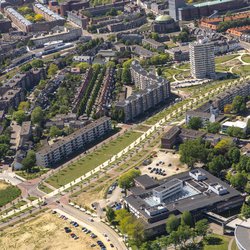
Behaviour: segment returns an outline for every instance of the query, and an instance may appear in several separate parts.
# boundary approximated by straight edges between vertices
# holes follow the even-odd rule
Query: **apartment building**
[[[148,72],[142,68],[138,61],[133,61],[131,65],[131,74],[132,80],[134,83],[136,87],[136,88],[144,90],[145,89],[149,87],[150,85],[160,83],[168,82],[167,80],[161,77],[158,77],[153,74]]]
[[[21,30],[25,32],[31,32],[32,30],[32,23],[19,13],[13,8],[11,7],[6,7],[4,10],[5,15],[11,20],[13,24]]]
[[[74,11],[69,11],[68,14],[68,21],[72,22],[83,29],[86,29],[88,25],[89,20],[88,17],[85,16],[79,11],[72,10]]]
[[[41,14],[44,18],[45,20],[50,21],[56,21],[58,22],[57,25],[61,25],[63,26],[66,20],[64,18],[57,14],[52,11],[43,5],[39,3],[35,3],[33,6],[34,11],[38,14]]]
[[[153,49],[157,50],[161,52],[164,52],[165,50],[165,45],[159,42],[154,40],[155,39],[148,38],[147,39],[143,39],[142,42],[143,45],[149,45],[151,49]]]
[[[0,90],[0,110],[3,110],[5,114],[7,112],[9,108],[14,108],[14,109],[18,107],[19,103],[25,99],[24,93],[21,88],[14,87],[14,88],[5,87],[1,87]]]
[[[134,93],[123,101],[119,102],[116,103],[115,108],[118,113],[122,112],[124,120],[124,122],[127,122],[132,120],[138,116],[143,114],[150,109],[154,108],[159,104],[163,102],[167,101],[170,96],[170,86],[168,81],[162,81],[164,82],[159,82],[155,84],[153,84],[144,89]]]
[[[59,3],[58,1],[49,1],[49,8],[54,12],[64,17],[65,16],[67,16],[67,13],[70,11],[77,10],[90,7],[89,6],[89,0],[67,0]]]
[[[216,78],[215,67],[214,48],[214,44],[211,42],[206,38],[207,39],[200,39],[196,42],[190,43],[189,47],[190,51],[190,55],[191,75],[195,78],[199,79],[208,78]]]
[[[49,146],[47,146],[36,153],[36,157],[37,165],[40,166],[48,167],[52,166],[56,163],[68,157],[74,153],[85,148],[88,145],[101,138],[105,135],[112,129],[111,124],[111,119],[107,117],[102,117],[89,124],[84,127],[79,129],[73,133],[56,142]]]
[[[44,33],[37,35],[35,35],[30,39],[36,47],[38,47],[42,46],[46,43],[54,41],[60,41],[67,42],[71,41],[76,40],[82,35],[82,31],[80,28],[76,28],[58,27],[53,28],[50,32]]]
[[[240,86],[236,86],[232,88],[217,96],[213,101],[213,105],[217,107],[218,109],[223,111],[225,105],[228,104],[232,103],[234,98],[237,96],[241,96],[245,97],[249,95],[250,95],[250,82],[244,82],[246,83],[242,83]]]

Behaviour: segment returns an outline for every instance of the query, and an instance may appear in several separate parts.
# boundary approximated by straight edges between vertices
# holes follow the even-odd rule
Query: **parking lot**
[[[186,165],[182,164],[179,159],[180,157],[179,155],[171,152],[165,152],[159,151],[155,153],[151,159],[153,161],[148,165],[139,167],[142,173],[143,174],[147,174],[152,177],[159,179],[162,179],[175,174],[186,171],[188,169]]]
[[[55,250],[63,249],[86,250],[98,250],[102,249],[98,246],[97,241],[98,239],[91,238],[90,233],[86,234],[85,232],[82,232],[82,228],[80,226],[76,227],[70,224],[70,219],[66,220],[62,218],[57,214],[52,214],[48,212],[20,225],[14,227],[8,228],[0,232],[0,243],[1,249],[36,250],[40,249]],[[70,232],[67,233],[65,229],[66,227],[70,229]],[[76,239],[70,234],[75,234],[78,238]]]

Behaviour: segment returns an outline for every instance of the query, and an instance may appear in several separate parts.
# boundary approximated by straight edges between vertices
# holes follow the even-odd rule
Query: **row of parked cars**
[[[69,227],[64,227],[64,229],[65,233],[70,234],[71,238],[75,240],[79,239],[79,237],[74,233],[72,231]],[[90,237],[94,239],[97,238],[97,235],[96,235],[89,230],[88,228],[84,227],[82,227],[82,232],[83,232],[90,235]],[[98,240],[97,242],[98,246],[99,244],[100,250],[106,250],[106,247],[102,241]],[[70,224],[76,228],[80,226],[79,225],[77,222],[73,221],[71,221]],[[68,218],[64,215],[59,215],[59,219],[60,218],[64,220],[68,220]],[[97,245],[95,244],[91,244],[91,247],[95,247]],[[111,243],[110,246],[113,247],[115,246]],[[55,211],[51,212],[54,214],[57,212]],[[91,221],[93,221],[92,219]]]
[[[149,167],[148,170],[150,170],[150,173],[154,173],[159,175],[166,176],[166,172],[165,174],[166,171],[160,168],[153,168]]]

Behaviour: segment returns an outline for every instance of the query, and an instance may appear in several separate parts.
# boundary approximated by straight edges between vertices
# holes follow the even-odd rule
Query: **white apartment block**
[[[73,133],[67,136],[55,143],[42,149],[36,153],[36,157],[37,165],[40,166],[49,167],[57,162],[58,162],[81,149],[82,149],[90,143],[93,142],[103,136],[109,131],[111,130],[111,119],[107,117],[102,117],[84,127],[79,129]]]
[[[208,39],[201,39],[197,41],[189,44],[190,53],[191,74],[194,78],[200,79],[207,78],[214,78],[216,77],[215,68],[214,47],[213,43],[208,41]]]

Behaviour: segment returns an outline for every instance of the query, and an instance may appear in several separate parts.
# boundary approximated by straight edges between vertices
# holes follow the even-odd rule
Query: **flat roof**
[[[236,121],[234,122],[228,121],[224,123],[223,122],[222,126],[235,127],[242,128],[240,129],[245,129],[247,125],[247,123],[243,121]]]
[[[51,146],[43,148],[39,151],[36,153],[41,154],[47,154],[54,151],[55,150],[61,146],[64,145],[69,142],[76,138],[80,135],[86,133],[96,127],[111,119],[108,117],[104,116],[83,127],[77,130],[71,134],[65,137],[61,140],[52,144]]]
[[[146,189],[153,186],[159,185],[156,181],[146,174],[142,175],[141,175],[135,178],[134,180],[141,185]]]
[[[235,235],[238,245],[239,243],[242,249],[247,249],[245,250],[249,249],[250,237],[250,219],[248,225],[249,226],[242,225],[238,225],[235,230]]]
[[[202,181],[203,185],[201,185],[190,176],[188,171],[171,176],[163,180],[157,182],[161,185],[166,185],[168,183],[173,184],[172,182],[180,181],[184,182],[185,185],[190,186],[197,191],[195,194],[182,199],[178,200],[178,202],[169,202],[166,204],[162,204],[170,211],[178,211],[182,213],[185,211],[190,211],[190,212],[201,209],[206,208],[208,209],[213,207],[217,203],[227,201],[235,197],[241,196],[241,193],[229,185],[218,178],[214,176],[205,170],[201,168],[194,168],[199,170],[199,171],[208,178],[206,180]],[[142,214],[146,219],[151,217],[143,210],[139,208],[143,207],[146,208],[151,206],[143,199],[151,196],[154,189],[160,188],[151,188],[147,190],[143,190],[142,188],[138,187],[134,187],[129,190],[131,194],[123,199],[130,204]],[[210,183],[218,183],[227,189],[228,193],[223,195],[219,195],[213,192],[210,192],[206,194],[204,192],[208,190]],[[244,200],[244,197],[241,198]]]
[[[233,0],[216,0],[214,1],[209,1],[201,3],[194,4],[193,6],[197,7],[201,7],[205,6],[214,5],[222,3],[225,3],[235,1]]]

